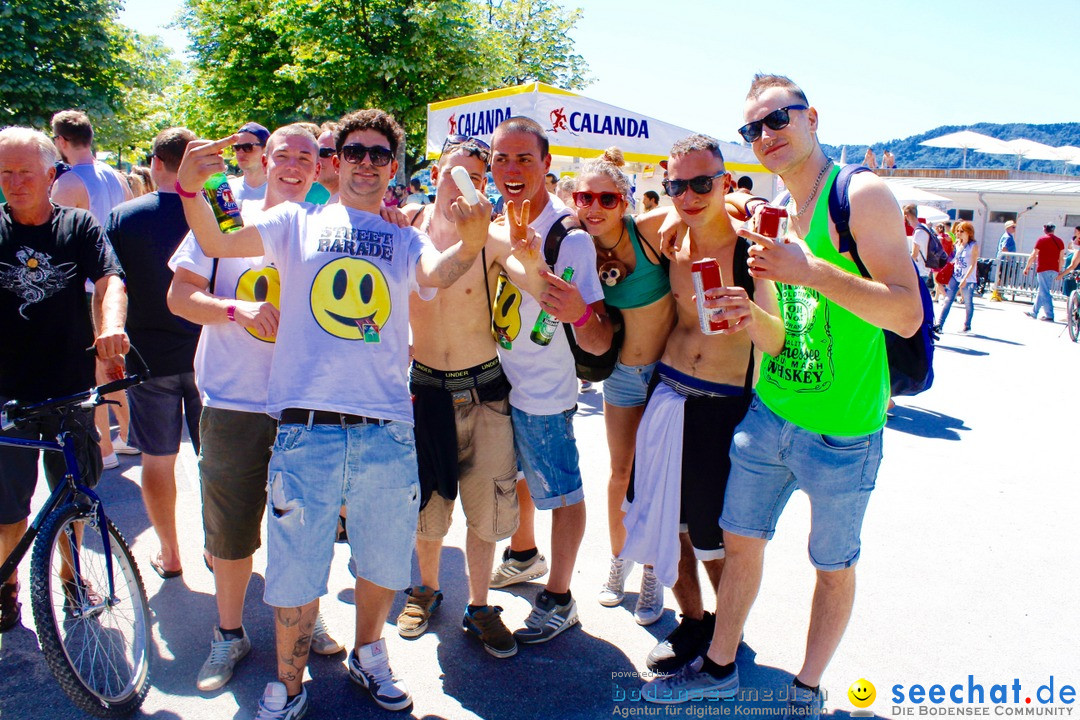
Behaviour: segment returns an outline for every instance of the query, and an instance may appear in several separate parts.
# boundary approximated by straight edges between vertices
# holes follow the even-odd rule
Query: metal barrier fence
[[[1014,301],[1019,297],[1033,300],[1038,291],[1037,276],[1033,271],[1026,274],[1022,272],[1029,257],[1028,253],[1003,253],[994,261],[995,265],[994,281],[991,282],[991,287],[996,289],[1003,295],[1009,295],[1008,299]],[[1062,288],[1063,280],[1055,280],[1051,288],[1051,293],[1054,300],[1065,301],[1066,298]]]

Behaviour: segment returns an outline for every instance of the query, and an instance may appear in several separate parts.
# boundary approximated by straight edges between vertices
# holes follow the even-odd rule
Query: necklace
[[[604,254],[604,259],[611,259],[615,251],[621,244],[626,235],[626,227],[623,223],[619,238],[616,243],[609,248],[605,248],[597,242],[597,250]]]
[[[816,197],[823,178],[826,173],[832,166],[832,161],[827,159],[826,163],[822,167],[818,175],[810,195],[804,203],[799,203],[799,212],[790,213],[791,217],[797,220],[801,220],[803,214],[810,206]]]
[[[623,222],[621,234],[617,242],[608,249],[597,243],[596,247],[598,251],[597,272],[602,283],[608,286],[614,286],[625,278],[628,274],[628,269],[624,263],[616,257],[615,251],[621,244],[626,235],[626,226]]]

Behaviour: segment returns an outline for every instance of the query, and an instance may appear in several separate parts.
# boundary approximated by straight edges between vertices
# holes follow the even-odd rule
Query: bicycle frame
[[[0,568],[0,579],[13,574],[31,546],[47,517],[67,499],[83,495],[89,498],[101,535],[108,579],[108,604],[115,604],[115,584],[110,540],[108,536],[106,519],[100,498],[91,489],[80,483],[74,440],[70,432],[63,430],[55,441],[0,437],[0,446],[7,446],[63,453],[67,470],[62,482],[58,483],[12,552]],[[79,554],[72,543],[72,562],[75,581],[81,578]]]

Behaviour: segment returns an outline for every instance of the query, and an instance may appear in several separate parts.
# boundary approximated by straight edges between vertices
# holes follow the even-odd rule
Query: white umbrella
[[[902,206],[908,204],[915,204],[921,206],[935,206],[939,208],[943,208],[952,204],[952,199],[899,182],[886,179],[886,184],[894,196],[898,204]]]
[[[918,205],[916,211],[917,218],[930,225],[940,222],[950,222],[948,214],[937,208],[924,205]]]
[[[966,169],[966,153],[968,149],[981,150],[985,148],[997,148],[1005,146],[1003,142],[990,136],[968,130],[964,130],[923,141],[921,145],[932,147],[963,149],[962,167]]]
[[[977,152],[996,154],[1004,154],[1017,155],[1017,170],[1020,166],[1020,162],[1023,158],[1043,160],[1058,160],[1062,159],[1057,148],[1024,138],[1019,138],[1002,143],[1003,147],[996,147],[976,148]]]

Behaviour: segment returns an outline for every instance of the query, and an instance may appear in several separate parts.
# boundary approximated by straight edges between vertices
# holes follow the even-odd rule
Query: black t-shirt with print
[[[41,225],[29,226],[15,222],[6,203],[0,206],[0,339],[0,396],[31,402],[80,392],[94,385],[94,359],[86,350],[93,342],[94,336],[85,284],[86,279],[94,282],[107,275],[122,275],[121,267],[101,227],[87,210],[54,205],[51,220]]]

